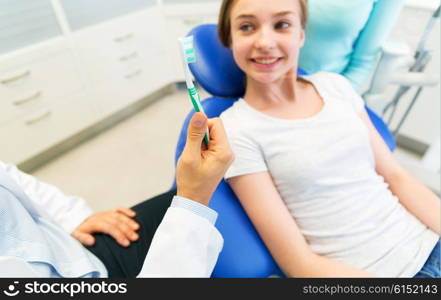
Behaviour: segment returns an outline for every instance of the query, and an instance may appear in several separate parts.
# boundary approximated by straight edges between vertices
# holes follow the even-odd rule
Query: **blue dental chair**
[[[212,277],[244,277],[251,278],[277,276],[284,277],[283,273],[279,268],[260,238],[232,190],[223,179],[212,196],[210,207],[219,212],[216,226],[224,238],[224,246],[213,272]],[[228,108],[239,98],[243,96],[245,91],[245,76],[235,63],[230,49],[224,47],[217,38],[217,26],[213,24],[206,24],[195,27],[189,34],[194,36],[194,46],[197,58],[196,62],[189,65],[197,83],[213,96],[202,101],[205,112],[209,118],[217,117]],[[379,132],[391,150],[396,147],[394,139],[384,122],[376,114],[366,107],[367,112]],[[175,159],[176,165],[185,145],[187,128],[194,111],[191,111],[184,122],[176,148]],[[299,70],[299,74],[305,74]]]

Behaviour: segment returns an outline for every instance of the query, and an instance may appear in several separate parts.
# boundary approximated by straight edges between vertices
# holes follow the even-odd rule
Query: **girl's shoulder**
[[[321,84],[333,85],[334,84],[342,85],[350,84],[350,82],[342,75],[338,73],[332,72],[322,71],[321,71],[307,75],[301,76],[304,78],[310,81],[317,82]]]
[[[245,123],[244,120],[249,117],[247,113],[246,108],[244,104],[244,100],[240,97],[238,100],[234,102],[234,104],[222,112],[219,117],[222,121],[224,126],[226,129],[239,127],[242,128],[244,124]]]
[[[224,127],[229,137],[249,137],[247,138],[254,136],[256,132],[259,132],[262,128],[266,128],[269,124],[273,125],[271,121],[263,114],[252,108],[247,104],[243,98],[240,98],[230,107],[221,113],[219,117],[222,121]]]
[[[340,74],[331,72],[317,72],[317,73],[304,77],[313,83],[320,92],[323,97],[327,99],[337,99],[354,107],[356,112],[359,112],[364,105],[364,102],[359,94],[355,90],[350,82],[347,78]]]
[[[319,72],[309,75],[302,77],[313,83],[319,90],[328,94],[335,94],[344,95],[356,93],[348,79],[340,74],[332,72]]]
[[[226,109],[220,114],[219,118],[222,119],[223,122],[232,122],[237,119],[240,114],[240,112],[243,108],[241,104],[241,103],[243,100],[244,99],[240,98],[232,104],[230,107]]]

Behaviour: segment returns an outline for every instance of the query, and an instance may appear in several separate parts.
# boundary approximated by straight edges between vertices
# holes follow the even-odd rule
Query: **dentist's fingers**
[[[207,123],[207,118],[202,112],[196,112],[193,116],[188,127],[187,134],[187,139],[185,147],[183,151],[183,155],[189,155],[196,158],[200,157],[201,151],[201,147],[204,135],[205,135]]]
[[[213,140],[223,146],[228,146],[228,141],[226,132],[221,119],[219,118],[213,118],[208,120],[208,125],[207,123],[210,133],[210,139]]]
[[[210,132],[210,141],[209,150],[215,152],[216,158],[220,160],[229,165],[234,160],[234,156],[229,144],[227,135],[221,119],[219,118],[208,119],[208,125]]]
[[[210,130],[210,141],[208,149],[201,151],[201,144],[205,131],[205,127],[199,131],[200,136],[193,138],[193,144],[187,140],[187,145],[192,145],[183,152],[178,162],[176,172],[177,192],[178,196],[190,199],[205,205],[209,205],[208,204],[214,191],[234,158],[232,151],[229,146],[226,134],[222,122],[219,118],[211,119],[206,122]],[[191,134],[187,135],[190,139]]]

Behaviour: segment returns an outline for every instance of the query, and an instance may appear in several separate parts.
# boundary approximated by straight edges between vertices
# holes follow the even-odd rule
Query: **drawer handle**
[[[123,42],[129,39],[133,38],[134,34],[133,33],[130,33],[114,38],[114,41],[118,43]]]
[[[30,126],[43,120],[47,118],[51,115],[51,111],[46,111],[40,115],[36,117],[25,121],[26,125]]]
[[[143,72],[141,71],[143,70],[139,69],[138,70],[129,74],[125,75],[125,78],[130,79],[139,75]]]
[[[32,100],[34,100],[41,96],[42,94],[42,92],[40,91],[38,91],[33,94],[27,97],[21,99],[15,100],[12,103],[17,106],[24,104]]]
[[[128,55],[122,56],[121,56],[119,60],[123,62],[126,61],[127,61],[132,58],[134,58],[138,56],[138,51],[137,53],[136,51]]]
[[[8,78],[0,79],[0,82],[3,84],[8,84],[12,82],[17,81],[25,77],[30,75],[32,73],[28,70],[21,73]]]

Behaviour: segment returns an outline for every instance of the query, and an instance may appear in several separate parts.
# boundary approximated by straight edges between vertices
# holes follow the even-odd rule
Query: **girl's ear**
[[[300,35],[300,47],[298,48],[302,48],[304,46],[305,40],[305,31],[306,30],[302,29]]]

